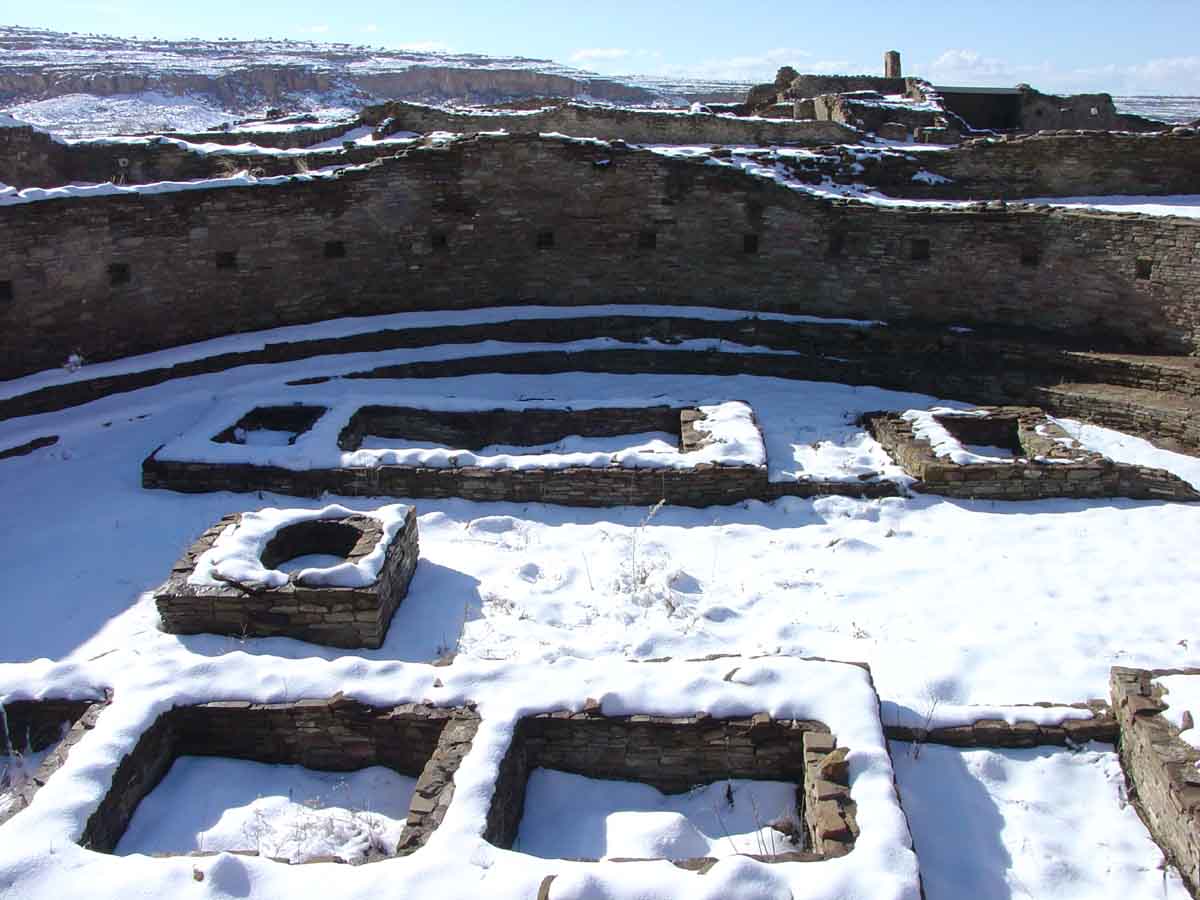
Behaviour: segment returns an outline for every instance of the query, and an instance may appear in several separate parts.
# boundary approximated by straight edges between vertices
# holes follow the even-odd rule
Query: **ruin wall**
[[[1104,347],[1193,354],[1200,345],[1200,221],[1027,208],[909,209],[825,201],[725,167],[619,148],[528,136],[464,141],[389,158],[334,179],[300,180],[282,185],[46,201],[0,207],[0,378],[60,365],[70,352],[95,362],[234,333],[355,315],[520,304],[685,304],[950,326],[1000,325]]]
[[[555,133],[605,140],[622,140],[634,143],[779,145],[784,144],[816,145],[857,140],[857,130],[837,122],[825,122],[748,118],[676,111],[662,111],[565,104],[530,113],[477,113],[450,111],[436,107],[402,102],[393,102],[363,111],[363,121],[379,120],[379,133],[388,134],[405,131],[423,134],[436,131],[463,133],[506,131],[516,134],[535,133]]]

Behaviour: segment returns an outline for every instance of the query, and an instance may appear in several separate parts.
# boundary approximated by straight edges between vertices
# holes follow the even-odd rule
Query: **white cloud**
[[[655,74],[678,77],[763,83],[773,80],[779,68],[788,64],[802,73],[828,74],[837,73],[859,74],[875,70],[846,59],[815,59],[811,52],[795,48],[774,48],[761,54],[737,56],[704,60],[696,63],[662,65]]]
[[[631,56],[631,50],[620,48],[590,48],[575,51],[569,58],[570,62],[582,64],[593,64],[599,62],[610,62]]]
[[[372,23],[372,24],[365,25],[363,29],[365,32],[372,33],[378,32],[379,28],[377,24]]]
[[[404,42],[400,45],[402,49],[419,52],[452,52],[452,47],[444,41],[434,40],[427,40],[423,41],[408,41]]]
[[[1200,95],[1200,56],[1160,58],[1138,63],[1110,63],[1099,66],[1064,68],[1050,62],[1039,64],[1021,64],[990,57],[970,49],[952,49],[944,52],[931,62],[907,67],[909,73],[943,84],[1006,86],[1027,83],[1040,90],[1055,93],[1080,93],[1105,92],[1117,95],[1155,94]]]
[[[321,34],[329,32],[330,26],[326,24],[318,24],[320,25],[302,26],[297,29],[302,33]]]

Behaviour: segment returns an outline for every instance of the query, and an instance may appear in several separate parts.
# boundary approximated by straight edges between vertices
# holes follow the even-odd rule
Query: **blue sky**
[[[570,2],[385,2],[378,0],[341,5],[305,0],[282,3],[222,0],[183,4],[160,0],[104,0],[52,3],[9,5],[4,22],[72,31],[163,37],[276,37],[540,57],[608,74],[643,74],[767,81],[779,66],[789,64],[803,72],[877,72],[885,49],[901,50],[907,71],[940,83],[1012,85],[1022,81],[1052,91],[1106,90],[1113,93],[1167,93],[1200,95],[1200,0],[1059,0],[988,2],[859,3],[805,2],[750,4],[696,0],[686,3]]]

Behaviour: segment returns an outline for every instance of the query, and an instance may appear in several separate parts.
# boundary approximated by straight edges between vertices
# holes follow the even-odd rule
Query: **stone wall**
[[[801,74],[789,83],[783,94],[789,98],[812,98],[822,94],[834,94],[861,91],[875,91],[881,94],[905,94],[910,88],[911,79],[900,77],[892,78],[867,75],[825,75]]]
[[[9,802],[0,811],[0,825],[28,806],[37,792],[56,771],[62,767],[72,749],[94,726],[107,701],[45,699],[26,701],[11,701],[1,704],[6,732],[0,735],[0,763],[7,755],[10,748],[22,753],[30,750],[38,752],[54,747],[43,759],[33,776],[8,791]]]
[[[648,407],[609,407],[589,409],[500,409],[465,411],[432,410],[407,407],[370,405],[359,408],[339,435],[338,446],[345,451],[358,450],[366,435],[444,444],[452,448],[476,451],[491,445],[537,446],[552,443],[570,435],[605,437],[654,432],[671,433],[679,439],[682,453],[682,424],[685,413],[690,424],[703,417],[700,411],[662,406]]]
[[[1070,704],[1073,708],[1088,709],[1093,715],[1088,719],[1063,719],[1059,724],[1039,724],[1031,720],[1018,720],[1012,723],[1002,719],[984,718],[962,725],[927,728],[884,723],[885,738],[894,740],[969,748],[978,747],[1023,748],[1046,745],[1053,746],[1078,746],[1092,740],[1116,744],[1118,733],[1117,721],[1110,706],[1104,701],[1092,700],[1085,703]],[[1034,709],[1059,706],[1063,704],[1041,703],[1028,705],[1032,713]]]
[[[912,175],[902,163],[894,166],[894,174],[882,170],[874,184],[898,196],[946,199],[977,199],[1134,194],[1162,195],[1200,193],[1200,133],[1141,134],[1086,132],[1049,133],[1002,139],[984,138],[972,140],[944,153],[920,155],[919,166],[949,179],[951,183],[933,184],[912,181]]]
[[[410,507],[403,527],[388,544],[379,577],[372,585],[364,588],[309,586],[290,580],[280,588],[230,583],[214,587],[189,584],[199,557],[210,549],[225,529],[240,522],[241,514],[228,515],[204,532],[173,567],[170,578],[154,593],[164,632],[179,634],[212,633],[251,637],[284,636],[329,646],[378,648],[384,642],[392,617],[407,593],[419,556],[416,514]],[[372,552],[384,536],[379,521],[369,516],[351,516],[340,519],[301,522],[281,529],[262,551],[262,564],[269,569],[288,559],[313,553],[331,553],[353,563]],[[349,534],[348,546],[337,545],[340,535],[328,533],[333,529],[345,530]]]
[[[592,700],[582,712],[556,712],[521,718],[503,761],[489,812],[485,839],[505,849],[514,846],[525,802],[525,787],[530,772],[539,766],[593,778],[641,782],[668,794],[683,793],[696,786],[729,778],[785,781],[797,784],[796,826],[803,822],[795,849],[765,861],[830,859],[850,852],[858,832],[854,804],[850,797],[846,752],[821,722],[773,719],[765,712],[746,719],[717,719],[709,717],[604,716]]]
[[[735,170],[626,149],[528,137],[483,138],[417,151],[333,179],[274,186],[41,202],[0,207],[1,378],[58,365],[73,351],[96,361],[243,331],[350,315],[501,304],[674,303],[939,324],[1029,328],[1110,350],[1125,344],[1162,352],[1195,352],[1199,342],[1200,222],[1035,209],[900,209],[820,200]]]
[[[0,185],[7,185],[20,188],[35,185],[64,184],[64,180],[59,180],[64,169],[67,152],[67,146],[55,141],[49,134],[31,127],[0,127]]]
[[[1027,132],[1049,129],[1085,129],[1132,131],[1151,131],[1166,128],[1164,124],[1133,115],[1117,113],[1111,94],[1104,93],[1082,94],[1062,96],[1042,93],[1026,85],[1021,85],[1020,129]]]
[[[839,122],[867,132],[880,132],[885,123],[895,122],[904,124],[910,131],[920,127],[942,126],[948,123],[947,115],[936,111],[886,104],[874,100],[836,94],[825,94],[813,98],[814,116],[817,120]]]
[[[929,440],[915,436],[913,423],[896,414],[867,413],[862,419],[875,438],[907,473],[918,480],[915,490],[971,499],[1034,500],[1052,497],[1090,498],[1118,496],[1149,500],[1199,501],[1200,495],[1189,483],[1166,470],[1115,462],[1085,449],[1073,440],[1039,408],[1001,407],[987,410],[992,423],[968,416],[938,416],[938,421],[957,438],[958,427],[969,428],[977,434],[959,438],[968,443],[997,443],[976,430],[999,421],[1011,431],[1013,447],[1019,457],[1010,462],[959,464],[936,454]]]
[[[1111,670],[1112,703],[1120,726],[1119,753],[1135,805],[1152,836],[1167,858],[1179,871],[1194,897],[1200,889],[1200,771],[1200,752],[1181,739],[1177,728],[1161,715],[1169,700],[1164,702],[1164,691],[1152,681],[1166,675],[1186,674],[1200,677],[1200,670],[1142,670],[1117,666]]]
[[[835,494],[862,497],[894,496],[898,490],[892,482],[768,482],[766,467],[700,464],[689,469],[574,468],[552,469],[498,469],[475,467],[443,468],[386,465],[376,467],[297,470],[251,465],[159,460],[152,456],[143,461],[142,486],[194,493],[226,490],[243,493],[266,491],[313,498],[327,492],[346,496],[393,497],[440,499],[455,497],[481,502],[530,502],[589,507],[629,505],[650,506],[662,500],[669,504],[702,508],[737,503],[748,499],[771,500],[784,496],[815,496]]]
[[[452,111],[430,106],[395,101],[380,107],[370,108],[363,113],[363,121],[380,120],[376,135],[387,135],[406,131],[422,134],[437,131],[471,134],[504,130],[514,134],[557,133],[575,137],[625,141],[633,143],[779,145],[813,145],[854,141],[859,136],[856,130],[836,122],[757,119],[678,111],[638,110],[576,104],[561,104],[542,111],[522,113]]]
[[[422,843],[439,823],[453,793],[452,771],[469,747],[479,720],[471,709],[447,709],[412,703],[388,708],[370,707],[338,695],[332,698],[272,704],[226,701],[174,708],[160,715],[118,766],[111,787],[87,823],[79,843],[94,850],[113,852],[139,803],[157,786],[177,756],[185,755],[220,756],[333,771],[351,771],[379,764],[418,780],[412,803],[416,814],[410,816],[398,846],[413,847]]]
[[[33,132],[33,149],[23,150],[29,129],[0,129],[0,182],[21,189],[32,187],[46,188],[71,184],[105,184],[133,185],[165,181],[187,181],[226,177],[241,171],[249,171],[260,177],[289,175],[336,166],[358,165],[395,154],[398,147],[386,143],[319,150],[298,154],[280,154],[258,149],[209,152],[156,137],[134,142],[83,141],[66,145],[55,143],[39,133]]]

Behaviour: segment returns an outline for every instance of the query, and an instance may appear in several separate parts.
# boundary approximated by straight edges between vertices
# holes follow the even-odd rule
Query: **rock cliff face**
[[[146,92],[207,97],[233,112],[268,106],[288,108],[300,95],[324,95],[346,102],[396,98],[487,102],[533,95],[575,97],[639,104],[706,97],[705,86],[682,83],[634,84],[559,65],[549,60],[422,52],[293,41],[180,41],[134,40],[0,26],[0,106],[42,100],[69,94],[116,95]]]

